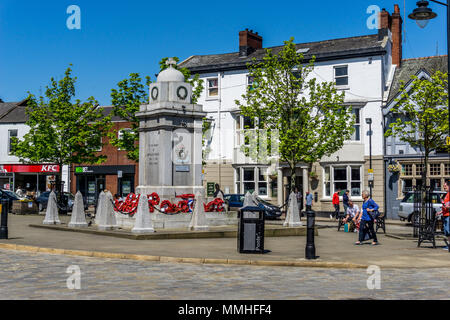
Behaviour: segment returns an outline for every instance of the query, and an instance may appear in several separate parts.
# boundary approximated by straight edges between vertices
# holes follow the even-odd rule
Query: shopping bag
[[[344,231],[348,233],[350,228],[349,222],[348,224],[347,222],[344,226]]]

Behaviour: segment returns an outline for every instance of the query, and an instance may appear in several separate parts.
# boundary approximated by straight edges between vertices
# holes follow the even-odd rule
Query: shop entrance
[[[84,176],[77,176],[77,188],[83,195],[88,205],[96,205],[98,197],[101,191],[105,190],[106,180],[105,176],[99,175],[100,176],[89,175]]]

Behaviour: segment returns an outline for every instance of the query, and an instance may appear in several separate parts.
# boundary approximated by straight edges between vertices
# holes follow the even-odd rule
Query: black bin
[[[238,253],[263,254],[264,252],[264,234],[265,222],[264,211],[258,207],[244,207],[239,212],[238,239]]]

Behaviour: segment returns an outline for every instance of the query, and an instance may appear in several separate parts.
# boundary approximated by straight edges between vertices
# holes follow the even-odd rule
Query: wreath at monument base
[[[156,193],[152,193],[151,195],[147,195],[149,206],[149,212],[153,213],[157,211],[164,214],[172,215],[192,212],[195,200],[195,194],[186,194],[175,197],[181,199],[177,204],[173,203],[168,200],[164,200],[161,202],[160,196]],[[131,193],[122,201],[116,200],[114,203],[114,210],[118,213],[132,217],[136,214],[140,196],[133,193]],[[207,204],[203,204],[205,212],[225,212],[225,203],[222,199],[218,198]]]

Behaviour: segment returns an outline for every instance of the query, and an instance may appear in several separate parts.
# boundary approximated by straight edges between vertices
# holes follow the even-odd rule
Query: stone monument
[[[78,191],[75,197],[74,206],[73,205],[71,220],[69,224],[69,227],[78,228],[76,227],[81,228],[89,226],[86,220],[84,208],[84,204],[83,197],[80,191]]]
[[[158,193],[161,198],[175,202],[176,196],[183,194],[195,194],[199,191],[203,192],[202,179],[202,129],[203,119],[206,115],[201,105],[192,104],[192,86],[186,82],[183,74],[174,68],[176,62],[170,58],[167,62],[168,67],[158,75],[157,82],[150,85],[149,104],[141,105],[140,110],[136,115],[140,122],[139,153],[139,185],[137,189],[137,193],[148,195],[154,192]]]
[[[57,202],[56,195],[54,191],[52,191],[49,196],[45,218],[43,222],[46,225],[61,224],[60,219],[59,221]]]
[[[301,221],[300,220],[300,215],[298,205],[297,198],[295,193],[291,193],[289,198],[289,202],[287,211],[286,215],[286,219],[283,225],[285,227],[299,227],[303,225]]]

